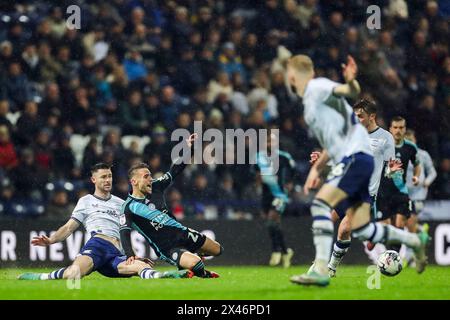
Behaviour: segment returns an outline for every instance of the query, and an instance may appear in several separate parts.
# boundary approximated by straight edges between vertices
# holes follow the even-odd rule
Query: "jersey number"
[[[197,242],[199,235],[194,233],[190,231],[188,231],[188,238],[191,238],[193,242]]]

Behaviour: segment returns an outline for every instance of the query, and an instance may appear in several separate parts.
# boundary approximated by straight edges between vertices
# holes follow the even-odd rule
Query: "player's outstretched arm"
[[[64,240],[68,237],[80,226],[79,222],[73,219],[69,219],[69,220],[66,224],[61,227],[50,237],[48,237],[44,235],[36,237],[35,237],[31,240],[31,244],[35,246],[48,246],[54,243],[56,243],[60,242]]]
[[[347,64],[342,64],[343,71],[343,76],[346,83],[341,85],[336,86],[332,92],[336,95],[346,97],[353,98],[357,97],[361,91],[360,85],[356,79],[358,69],[355,60],[351,56],[347,56]]]
[[[187,164],[183,161],[177,162],[182,159],[176,159],[170,168],[168,172],[166,172],[161,178],[157,179],[152,182],[152,187],[154,191],[162,191],[170,185],[175,177],[179,175],[185,168]],[[188,147],[191,148],[191,156],[193,153],[193,143],[199,136],[195,133],[190,135],[186,142]]]

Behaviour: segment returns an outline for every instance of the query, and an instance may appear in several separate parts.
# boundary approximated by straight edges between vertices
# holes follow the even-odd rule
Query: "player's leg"
[[[273,207],[269,209],[267,217],[267,223],[269,231],[270,236],[272,241],[272,252],[271,259],[269,264],[272,266],[278,265],[281,262],[283,262],[283,266],[287,268],[290,266],[292,257],[294,252],[291,248],[287,248],[284,237],[281,227],[281,213],[276,210]]]
[[[328,264],[329,273],[330,277],[335,277],[337,268],[348,251],[351,243],[351,227],[349,219],[346,215],[340,223],[338,229],[338,233],[337,240],[334,245],[330,260]]]
[[[315,264],[316,271],[322,274],[328,274],[328,269],[327,265],[331,254],[331,249],[333,241],[334,226],[331,217],[332,208],[336,207],[340,202],[347,198],[347,194],[342,190],[330,184],[325,184],[319,191],[311,207],[311,211],[313,218],[313,226],[314,244],[316,248]]]
[[[205,236],[205,240],[203,244],[200,248],[201,249],[193,250],[204,256],[218,256],[222,254],[224,249],[217,241],[213,240],[208,237]]]
[[[316,252],[313,266],[309,269],[307,273],[300,275],[291,277],[291,282],[304,285],[314,285],[325,286],[329,284],[328,266],[328,262],[330,258],[333,239],[334,226],[331,218],[332,208],[347,197],[346,193],[340,189],[330,184],[325,184],[319,191],[311,206],[311,212],[313,219],[313,238]]]
[[[346,199],[357,193],[361,188],[365,187],[368,194],[368,186],[373,168],[373,157],[361,154],[356,154],[345,158],[331,170],[330,174],[327,178],[327,182],[323,185],[317,194],[311,206],[311,212],[313,219],[313,235],[316,252],[314,263],[314,267],[309,269],[306,274],[291,277],[292,282],[304,285],[314,285],[325,286],[329,284],[328,267],[328,262],[330,258],[333,240],[334,226],[331,217],[332,209]],[[348,208],[344,207],[341,209],[345,212]]]
[[[407,219],[406,223],[406,227],[408,231],[413,233],[417,233],[421,228],[419,228],[418,219],[418,213],[421,207],[419,201],[412,201],[412,209],[410,217]],[[411,266],[415,263],[413,261],[414,255],[414,253],[412,249],[408,247],[403,247],[401,250],[402,255],[404,263],[404,266]]]
[[[282,253],[282,248],[280,242],[280,235],[281,231],[280,226],[279,216],[276,211],[269,207],[267,211],[266,218],[267,219],[266,223],[269,235],[271,242],[272,250],[271,257],[269,263],[270,266],[275,266],[281,263]]]
[[[407,223],[407,221],[411,214],[412,210],[412,203],[408,196],[404,194],[400,194],[395,197],[395,204],[397,213],[394,218],[394,225],[398,228],[403,230]],[[393,250],[400,253],[401,244],[391,244],[387,249]]]
[[[136,260],[129,264],[126,263],[126,257],[122,256],[115,259],[118,260],[113,262],[113,265],[117,264],[116,268],[117,272],[120,276],[127,277],[136,275],[143,279],[169,278],[192,278],[193,272],[189,270],[176,270],[163,272],[155,270],[149,264],[145,262],[140,260]]]
[[[374,243],[384,243],[388,244],[397,243],[402,243],[409,247],[413,248],[417,261],[417,270],[420,274],[424,270],[426,263],[425,248],[429,240],[428,234],[424,232],[419,235],[402,230],[390,225],[385,225],[378,222],[369,222],[369,203],[363,203],[354,210],[348,213],[351,223],[353,236],[361,240],[368,240]]]
[[[390,225],[394,225],[393,221],[392,221],[395,216],[395,203],[392,196],[386,196],[380,195],[374,200],[373,198],[371,205],[373,220],[382,224]],[[376,244],[369,241],[364,241],[366,248],[366,252],[370,252],[378,245]],[[375,252],[376,257],[375,261],[378,257]],[[373,261],[375,256],[371,257]],[[383,244],[383,249],[386,249]],[[382,246],[380,244],[377,246]]]
[[[57,269],[49,273],[25,273],[18,276],[18,280],[47,280],[70,279],[80,279],[91,272],[93,268],[94,264],[92,258],[88,256],[78,255],[72,264],[67,267]]]
[[[186,250],[181,249],[177,249],[172,252],[179,252],[179,258],[177,264],[180,269],[187,269],[193,272],[195,276],[203,278],[218,278],[219,276],[216,272],[206,270],[203,260],[197,255],[193,253]]]
[[[273,202],[275,199],[272,194],[269,188],[265,185],[263,186],[262,203],[262,209],[264,213],[266,221],[266,225],[271,243],[271,254],[269,262],[269,266],[275,266],[280,264],[282,259],[283,252],[282,235],[280,225],[280,217],[275,209],[274,210]]]
[[[199,255],[218,256],[222,254],[223,248],[218,242],[207,237],[194,229],[188,228],[184,230],[175,228],[170,230],[174,240],[177,239],[170,247],[161,249],[162,253],[166,256],[166,260],[182,269],[187,269],[192,271],[196,276],[206,278],[216,278],[220,276],[217,273],[206,270],[203,260]]]

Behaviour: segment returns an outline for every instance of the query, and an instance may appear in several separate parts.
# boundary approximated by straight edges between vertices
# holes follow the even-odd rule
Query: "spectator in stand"
[[[16,167],[18,163],[18,160],[15,148],[13,143],[11,142],[9,128],[5,125],[0,125],[0,169],[4,170],[9,171]]]
[[[75,206],[71,202],[70,204],[67,191],[63,189],[58,189],[54,191],[54,192],[51,198],[50,203],[47,207],[46,212],[47,217],[53,220],[58,220],[62,221],[67,219],[67,215],[72,212]]]

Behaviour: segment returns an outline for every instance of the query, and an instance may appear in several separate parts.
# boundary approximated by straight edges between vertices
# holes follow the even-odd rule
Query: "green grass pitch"
[[[353,300],[394,299],[406,300],[415,299],[450,299],[450,267],[429,266],[423,274],[419,275],[411,268],[404,269],[397,277],[387,277],[380,275],[380,288],[369,290],[366,283],[371,274],[367,273],[367,266],[342,266],[338,271],[338,275],[327,288],[309,287],[303,287],[289,282],[289,276],[307,271],[307,266],[296,266],[289,269],[250,266],[252,267],[214,267],[210,269],[220,273],[221,277],[217,279],[165,279],[145,280],[135,277],[128,279],[110,279],[95,273],[81,280],[79,289],[68,289],[67,281],[22,281],[16,280],[17,275],[24,272],[33,271],[48,272],[50,269],[0,269],[0,299],[4,300],[25,299],[59,299],[68,300],[75,299],[79,300],[90,299],[130,299],[183,300],[273,300],[323,299],[349,299]]]

